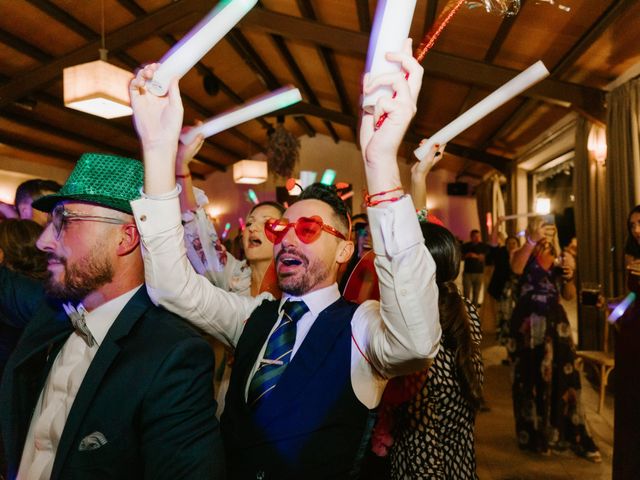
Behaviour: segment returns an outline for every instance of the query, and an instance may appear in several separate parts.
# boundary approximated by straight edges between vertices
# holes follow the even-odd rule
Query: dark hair
[[[366,213],[362,213],[354,215],[351,218],[351,222],[354,223],[358,220],[363,220],[368,223],[368,217]]]
[[[632,233],[630,224],[631,216],[635,213],[640,213],[640,205],[636,205],[630,212],[627,218],[627,225],[628,235],[625,246],[624,250],[625,254],[627,254],[635,258],[640,258],[640,245],[634,237]]]
[[[4,256],[3,264],[8,268],[21,274],[37,279],[43,279],[47,277],[47,258],[45,253],[37,249],[35,244],[43,230],[39,224],[31,220],[11,219],[7,219],[0,222],[0,248],[3,252]]]
[[[470,231],[470,235],[477,234],[475,233],[480,234],[480,231],[477,229],[473,229]]]
[[[254,212],[257,208],[264,206],[269,206],[274,208],[278,210],[281,216],[284,214],[285,208],[283,205],[277,202],[271,201],[263,201],[253,206],[249,212],[248,216],[249,215]]]
[[[61,185],[52,180],[36,179],[31,179],[22,183],[16,188],[15,201],[16,208],[21,203],[28,201],[33,201],[45,195],[45,192],[56,192],[61,189]]]
[[[336,218],[340,225],[335,226],[348,237],[350,225],[349,214],[346,204],[338,195],[335,186],[330,186],[319,183],[314,183],[303,190],[297,200],[303,200],[314,199],[319,200],[329,205],[332,209]]]
[[[479,347],[473,340],[471,336],[471,321],[463,298],[454,282],[459,273],[460,267],[461,255],[459,243],[451,232],[444,227],[430,222],[421,222],[421,228],[425,240],[425,244],[432,256],[436,265],[436,280],[439,290],[439,306],[440,322],[443,332],[443,343],[445,347],[455,353],[455,357],[459,382],[462,394],[473,410],[477,411],[481,404],[482,394],[481,381],[473,363],[473,357],[480,356]]]

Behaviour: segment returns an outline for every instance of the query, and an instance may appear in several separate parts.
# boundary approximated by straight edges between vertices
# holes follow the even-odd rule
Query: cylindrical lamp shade
[[[263,183],[267,180],[268,172],[267,163],[266,161],[246,160],[237,161],[233,166],[233,178],[235,183],[244,184],[258,184]]]
[[[63,72],[64,98],[64,106],[108,119],[132,115],[130,104],[128,86],[134,74],[102,60],[96,61],[65,68]]]

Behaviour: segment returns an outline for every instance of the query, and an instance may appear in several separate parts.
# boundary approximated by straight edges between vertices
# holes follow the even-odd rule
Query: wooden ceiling
[[[480,177],[494,168],[505,172],[524,147],[572,110],[604,122],[606,86],[640,61],[640,3],[636,0],[521,0],[522,8],[515,17],[504,18],[487,13],[481,8],[462,7],[424,60],[426,75],[416,117],[406,138],[406,157],[421,138],[429,136],[502,84],[539,59],[543,60],[553,75],[487,117],[452,141],[440,166],[471,177]],[[255,9],[181,80],[186,124],[209,117],[286,84],[295,84],[302,92],[303,102],[286,110],[285,126],[297,135],[325,134],[337,141],[355,142],[360,84],[376,0],[261,0]],[[62,68],[97,59],[101,41],[101,0],[8,0],[3,2],[0,18],[0,154],[44,162],[52,158],[74,162],[82,152],[98,150],[138,157],[138,143],[129,118],[106,120],[63,107],[62,100]],[[106,41],[110,62],[133,71],[139,65],[157,60],[217,3],[201,0],[104,0]],[[239,159],[266,149],[268,128],[277,121],[272,116],[246,123],[208,139],[193,170],[202,176],[224,169]],[[446,0],[418,0],[411,33],[416,45],[444,7]],[[220,92],[212,96],[204,92],[203,77],[214,75]]]

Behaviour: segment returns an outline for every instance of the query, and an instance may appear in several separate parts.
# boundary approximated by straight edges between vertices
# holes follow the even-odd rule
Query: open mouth
[[[261,246],[263,242],[258,238],[256,237],[250,237],[248,243],[249,248],[255,248]]]
[[[283,274],[292,273],[301,266],[305,264],[304,258],[294,254],[288,253],[281,253],[277,258],[277,270],[279,274]]]

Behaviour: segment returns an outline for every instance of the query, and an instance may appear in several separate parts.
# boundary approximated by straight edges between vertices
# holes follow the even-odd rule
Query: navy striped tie
[[[260,362],[259,366],[250,383],[248,393],[248,404],[254,406],[269,395],[276,385],[289,363],[296,336],[296,323],[309,309],[303,301],[291,301],[287,300],[283,306],[283,316],[280,323],[268,339],[264,357]]]

